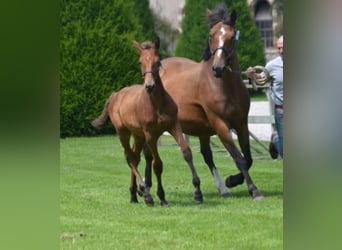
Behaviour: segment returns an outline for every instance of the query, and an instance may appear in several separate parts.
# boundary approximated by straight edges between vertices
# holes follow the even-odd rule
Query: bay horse
[[[165,193],[162,184],[162,179],[163,163],[158,153],[157,146],[158,139],[162,133],[166,131],[170,133],[175,139],[180,148],[184,158],[190,168],[193,177],[192,182],[195,187],[194,198],[196,203],[201,203],[203,199],[200,187],[200,180],[195,170],[193,163],[192,153],[190,148],[183,138],[183,133],[177,117],[178,108],[169,94],[165,91],[159,75],[159,69],[161,65],[158,54],[160,43],[159,37],[155,42],[146,41],[140,44],[133,40],[133,45],[140,54],[141,71],[144,79],[144,85],[133,85],[122,89],[118,92],[114,92],[106,102],[101,115],[92,122],[93,127],[99,128],[104,125],[109,115],[109,117],[115,128],[123,148],[126,160],[131,170],[130,199],[131,203],[137,203],[137,192],[144,197],[146,205],[153,205],[154,201],[149,191],[150,187],[146,185],[138,170],[138,165],[140,161],[140,155],[145,142],[152,155],[154,172],[157,178],[157,194],[163,207],[168,205],[165,197]],[[131,149],[130,142],[131,135],[135,139]],[[140,184],[137,189],[137,179]]]
[[[252,164],[250,148],[248,124],[248,114],[250,106],[250,100],[248,92],[241,78],[240,69],[236,49],[236,32],[234,27],[238,16],[235,10],[228,16],[227,5],[221,4],[212,11],[207,9],[207,17],[210,27],[210,31],[206,49],[199,63],[186,58],[172,57],[162,60],[162,65],[160,73],[166,91],[172,96],[178,107],[178,118],[185,134],[199,137],[201,153],[213,176],[221,196],[229,196],[230,192],[227,187],[234,187],[246,181],[248,191],[254,199],[262,199],[263,195],[258,190],[248,172]],[[214,163],[209,137],[216,134],[233,159],[240,173],[228,177],[224,183],[219,174]],[[150,176],[151,163],[148,150],[144,151],[146,162],[146,176]],[[238,149],[232,138],[231,129],[235,129],[242,154]]]

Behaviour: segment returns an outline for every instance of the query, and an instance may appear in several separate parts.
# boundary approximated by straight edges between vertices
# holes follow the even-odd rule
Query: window
[[[266,1],[258,1],[255,7],[255,22],[260,32],[264,45],[265,48],[273,47],[273,24],[272,20],[271,9],[269,3]]]

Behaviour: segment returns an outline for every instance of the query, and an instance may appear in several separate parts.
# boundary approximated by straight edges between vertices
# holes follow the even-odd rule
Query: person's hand
[[[246,71],[246,74],[248,78],[255,78],[256,71],[255,70],[253,67],[248,67]]]

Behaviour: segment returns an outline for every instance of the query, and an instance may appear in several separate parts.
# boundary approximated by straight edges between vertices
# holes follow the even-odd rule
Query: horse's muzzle
[[[149,84],[145,85],[145,88],[148,93],[150,93],[154,90],[155,86],[155,84]]]
[[[225,67],[213,66],[212,68],[214,76],[217,78],[221,78],[222,77],[225,70]]]

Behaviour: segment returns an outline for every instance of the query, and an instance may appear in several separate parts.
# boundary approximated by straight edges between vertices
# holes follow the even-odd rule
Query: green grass
[[[193,201],[193,190],[190,171],[170,136],[163,136],[159,152],[164,163],[163,182],[169,207],[162,208],[156,195],[155,176],[151,192],[155,201],[155,207],[147,207],[140,196],[138,204],[129,204],[129,193],[130,171],[124,159],[122,149],[116,136],[106,136],[93,138],[68,138],[60,140],[60,167],[61,249],[184,249],[283,249],[283,162],[279,160],[271,160],[265,151],[263,156],[253,151],[254,163],[250,173],[255,183],[266,198],[261,201],[253,201],[249,195],[245,184],[232,189],[232,196],[228,198],[220,198],[212,177],[199,152],[198,142],[197,138],[191,138],[190,142],[197,171],[201,179],[201,186],[205,202],[197,206]],[[214,145],[213,149],[215,162],[222,177],[238,172],[231,158],[227,156],[217,138],[213,138]],[[144,159],[142,159],[140,170],[143,175]]]

